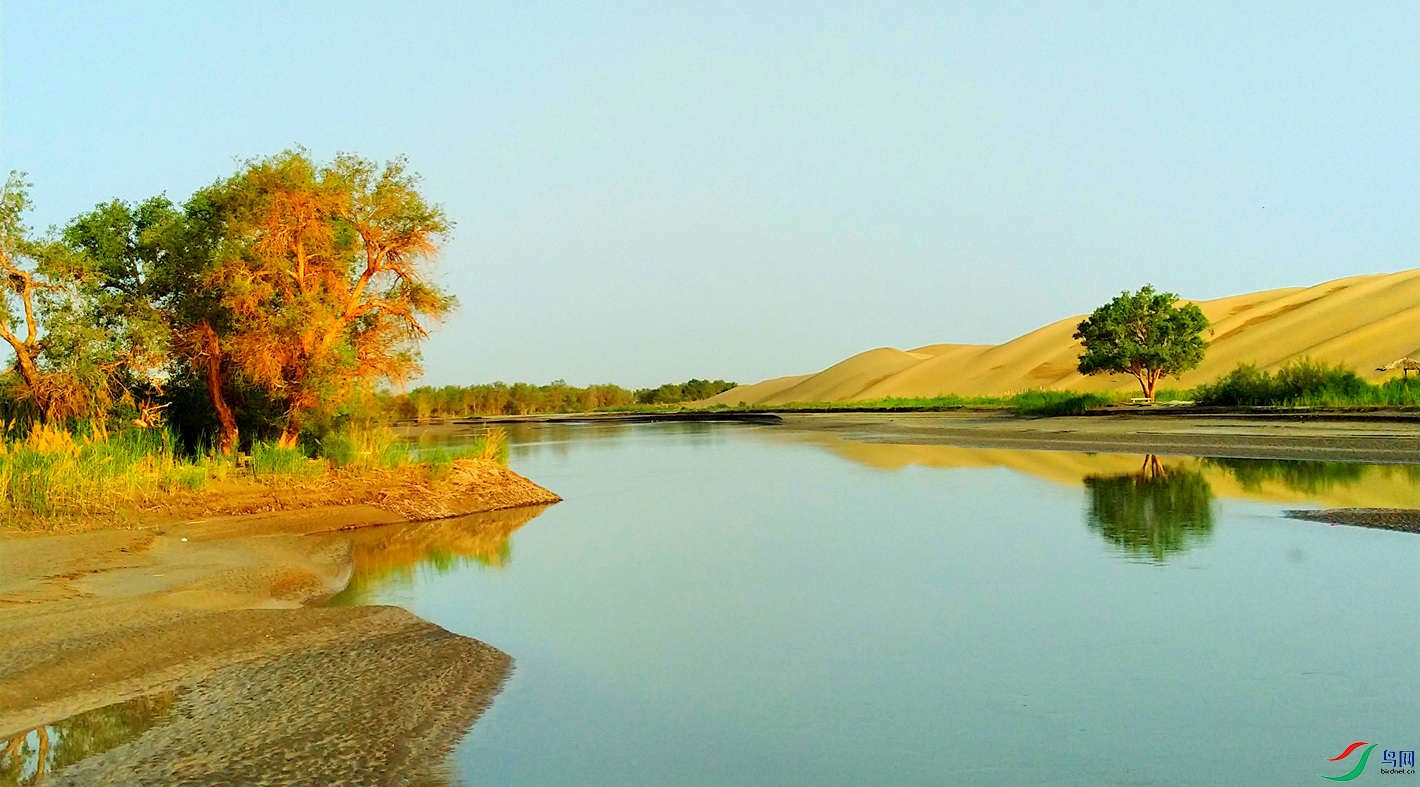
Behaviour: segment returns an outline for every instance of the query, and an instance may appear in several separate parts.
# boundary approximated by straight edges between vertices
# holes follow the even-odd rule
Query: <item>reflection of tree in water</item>
[[[91,710],[66,719],[26,731],[6,740],[0,760],[0,786],[39,784],[46,776],[88,757],[109,750],[134,738],[165,719],[176,702],[177,692],[168,691]]]
[[[336,604],[362,604],[372,591],[392,585],[408,585],[412,583],[419,568],[424,567],[443,573],[468,565],[494,569],[504,567],[511,559],[510,537],[512,533],[545,510],[546,505],[509,509],[408,525],[398,525],[355,531],[350,538],[353,550],[353,572],[347,588],[330,601]]]
[[[1106,539],[1129,553],[1162,563],[1168,555],[1180,552],[1210,536],[1213,527],[1211,486],[1199,472],[1180,468],[1166,469],[1157,456],[1149,455],[1138,473],[1112,476],[1087,476],[1083,481],[1090,498],[1087,517],[1088,525]]]
[[[1289,489],[1310,494],[1325,492],[1335,487],[1354,484],[1377,468],[1373,465],[1333,461],[1213,458],[1204,461],[1229,472],[1245,490],[1256,491],[1269,482],[1277,482]],[[1406,467],[1402,470],[1415,480],[1414,468]]]

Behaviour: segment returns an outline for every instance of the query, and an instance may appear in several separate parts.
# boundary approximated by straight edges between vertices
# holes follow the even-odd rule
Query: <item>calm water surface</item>
[[[367,572],[354,592],[360,602],[400,604],[448,629],[489,642],[515,657],[516,669],[500,696],[453,754],[456,777],[468,783],[652,785],[683,784],[1300,784],[1343,773],[1353,764],[1326,762],[1355,740],[1414,750],[1420,720],[1420,536],[1288,520],[1284,508],[1344,505],[1420,505],[1420,476],[1408,469],[1312,463],[1247,462],[853,444],[777,427],[667,424],[628,426],[527,426],[516,432],[509,464],[567,499],[527,522],[515,521],[465,549],[432,550],[412,569]],[[1365,778],[1407,783],[1416,777],[1381,777],[1379,749]]]

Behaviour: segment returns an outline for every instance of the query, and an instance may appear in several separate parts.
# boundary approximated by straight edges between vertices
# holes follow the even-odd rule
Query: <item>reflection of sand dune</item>
[[[1417,351],[1420,334],[1420,269],[1397,273],[1353,277],[1306,288],[1280,289],[1199,302],[1214,327],[1207,359],[1200,368],[1167,386],[1191,387],[1213,379],[1245,361],[1268,369],[1305,355],[1325,362],[1345,364],[1370,377],[1379,377],[1374,368]],[[788,402],[872,400],[887,397],[929,397],[948,394],[968,396],[1007,394],[1028,389],[1131,390],[1133,379],[1123,376],[1086,378],[1074,371],[1080,345],[1071,337],[1081,317],[1077,315],[1046,326],[1001,345],[934,345],[907,352],[886,348],[863,352],[814,375],[780,378],[730,390],[707,401],[711,403],[779,404]]]
[[[1420,469],[1411,467],[1275,460],[1220,460],[1170,456],[1159,460],[1169,469],[1184,469],[1202,473],[1217,496],[1280,503],[1314,503],[1329,507],[1420,508]],[[1139,472],[1144,457],[1130,454],[1092,454],[1037,450],[981,449],[939,445],[905,445],[859,442],[822,432],[784,432],[765,430],[757,433],[772,438],[815,443],[853,462],[870,467],[893,470],[911,466],[939,468],[977,468],[1002,467],[1070,486],[1082,485],[1086,476],[1108,476]]]

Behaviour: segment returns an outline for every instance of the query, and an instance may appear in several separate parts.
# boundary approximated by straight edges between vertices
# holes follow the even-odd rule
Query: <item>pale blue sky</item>
[[[663,3],[640,5],[418,3],[62,3],[7,0],[0,14],[0,168],[26,170],[35,184],[36,225],[56,224],[102,200],[167,193],[175,199],[234,169],[234,159],[303,144],[322,157],[345,149],[381,159],[405,153],[457,225],[442,267],[463,308],[425,348],[428,383],[552,379],[644,385],[696,376],[752,380],[816,369],[872,346],[1002,341],[1147,282],[1198,298],[1420,266],[1420,3],[1408,2],[1268,3]]]

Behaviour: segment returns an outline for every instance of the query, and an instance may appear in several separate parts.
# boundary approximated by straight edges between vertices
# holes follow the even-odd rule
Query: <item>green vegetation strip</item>
[[[214,481],[237,480],[260,482],[287,479],[304,479],[421,464],[427,466],[431,480],[445,476],[457,459],[476,457],[507,461],[506,434],[498,429],[456,446],[423,448],[399,439],[387,428],[356,430],[327,437],[310,457],[299,447],[281,447],[273,442],[255,443],[248,455],[228,455],[213,450],[203,454],[185,454],[170,431],[159,429],[129,429],[112,435],[92,424],[74,431],[40,424],[21,437],[0,440],[0,521],[11,517],[44,523],[71,516],[88,516],[109,513],[122,506],[140,505],[152,496],[202,489]]]

